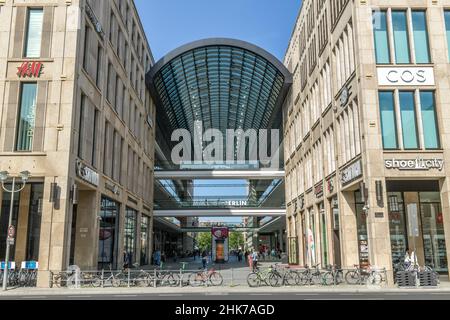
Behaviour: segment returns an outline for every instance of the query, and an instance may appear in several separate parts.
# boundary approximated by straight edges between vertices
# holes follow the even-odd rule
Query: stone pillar
[[[141,236],[141,232],[142,212],[138,212],[137,214],[136,221],[136,250],[135,261],[132,263],[138,263],[140,266],[141,256],[141,243],[142,241]]]
[[[31,185],[27,184],[20,194],[19,209],[18,216],[18,220],[16,234],[15,257],[16,266],[20,268],[21,262],[26,261],[26,256],[28,233],[28,226],[30,206]],[[17,192],[14,196],[18,196]]]
[[[352,269],[355,264],[359,264],[358,238],[357,231],[357,224],[355,202],[354,194],[353,190],[348,192],[342,192],[339,197],[339,201],[341,225],[341,247],[342,267],[345,269]]]
[[[385,180],[384,178],[371,178],[366,186],[368,189],[368,202],[370,207],[368,216],[367,217],[367,225],[368,239],[370,264],[382,268],[386,268],[388,277],[388,285],[393,284],[393,269],[391,247],[390,234],[389,217],[386,204],[387,202],[387,196]],[[383,198],[383,203],[378,203],[377,199],[376,186],[376,181],[381,181],[383,188],[382,196]]]
[[[78,193],[79,200],[77,210],[77,220],[75,226],[76,236],[75,234],[74,253],[74,264],[81,268],[81,270],[97,270],[98,260],[99,225],[98,213],[100,210],[100,195],[95,191],[80,191]]]
[[[68,257],[70,253],[69,247],[70,245],[70,239],[68,239],[67,234],[71,227],[69,223],[68,214],[69,210],[68,205],[68,177],[46,177],[44,184],[43,208],[41,224],[40,244],[39,253],[39,269],[37,286],[43,288],[49,287],[50,271],[57,272],[66,270]],[[51,203],[47,200],[50,198],[50,183],[57,183],[57,199],[55,203]]]

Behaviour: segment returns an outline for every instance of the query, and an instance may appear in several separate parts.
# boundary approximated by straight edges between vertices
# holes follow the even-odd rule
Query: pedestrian
[[[123,253],[123,269],[128,269],[130,265],[130,256],[125,250]]]
[[[208,255],[205,249],[202,253],[202,264],[204,270],[205,268],[206,270],[207,266]]]
[[[252,256],[251,255],[252,261],[252,266],[253,272],[257,272],[258,268],[258,261],[259,259],[258,254],[256,250],[254,250]]]
[[[250,267],[249,260],[249,253],[247,249],[245,252],[244,258],[245,256],[245,261]]]

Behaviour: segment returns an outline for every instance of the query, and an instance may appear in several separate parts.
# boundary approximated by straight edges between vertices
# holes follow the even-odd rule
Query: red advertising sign
[[[42,72],[44,66],[43,63],[34,61],[35,62],[23,62],[22,65],[17,68],[18,70],[17,74],[19,78],[38,78],[41,76]]]
[[[212,235],[216,237],[218,239],[227,239],[229,235],[229,229],[224,227],[214,227],[216,228],[212,228]]]

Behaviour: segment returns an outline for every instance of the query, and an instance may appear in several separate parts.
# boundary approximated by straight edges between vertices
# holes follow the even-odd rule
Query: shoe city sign
[[[431,86],[435,84],[434,71],[432,67],[380,67],[377,68],[378,80],[380,86]]]
[[[428,171],[434,169],[438,169],[436,170],[442,171],[444,166],[444,160],[435,158],[436,159],[424,159],[420,158],[412,159],[398,159],[392,158],[394,159],[385,159],[385,167],[388,169],[397,169],[402,171],[407,170]]]

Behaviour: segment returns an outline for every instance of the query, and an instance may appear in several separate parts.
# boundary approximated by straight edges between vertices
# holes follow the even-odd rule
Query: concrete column
[[[74,263],[83,270],[97,270],[98,260],[99,223],[98,215],[97,214],[100,210],[100,203],[99,194],[95,191],[83,191],[79,190],[79,198],[77,212],[77,218],[75,231],[76,233],[74,247]]]
[[[29,184],[25,186],[24,190],[21,191],[19,205],[18,220],[16,234],[15,257],[16,266],[20,267],[21,263],[26,260],[26,256],[28,233],[28,226],[30,206],[31,185]],[[18,193],[15,194],[18,196]]]
[[[43,211],[42,215],[40,240],[39,259],[39,269],[37,286],[44,288],[49,286],[49,281],[50,271],[58,272],[67,269],[67,257],[70,253],[70,239],[67,238],[67,230],[71,227],[69,224],[68,214],[69,210],[68,205],[68,177],[46,177],[44,184]],[[50,203],[48,200],[50,196],[50,184],[54,182],[57,183],[57,199],[55,203]]]
[[[358,238],[357,231],[357,224],[354,193],[352,190],[347,192],[342,192],[339,197],[339,201],[341,224],[341,247],[342,267],[345,269],[351,269],[355,264],[359,264]]]
[[[391,246],[390,236],[389,217],[386,204],[387,200],[386,186],[384,178],[371,178],[366,186],[368,189],[368,202],[370,207],[368,216],[367,217],[367,227],[370,264],[381,268],[386,268],[388,276],[388,284],[393,284],[393,270]],[[383,186],[383,203],[378,203],[376,191],[376,181],[381,181]]]

